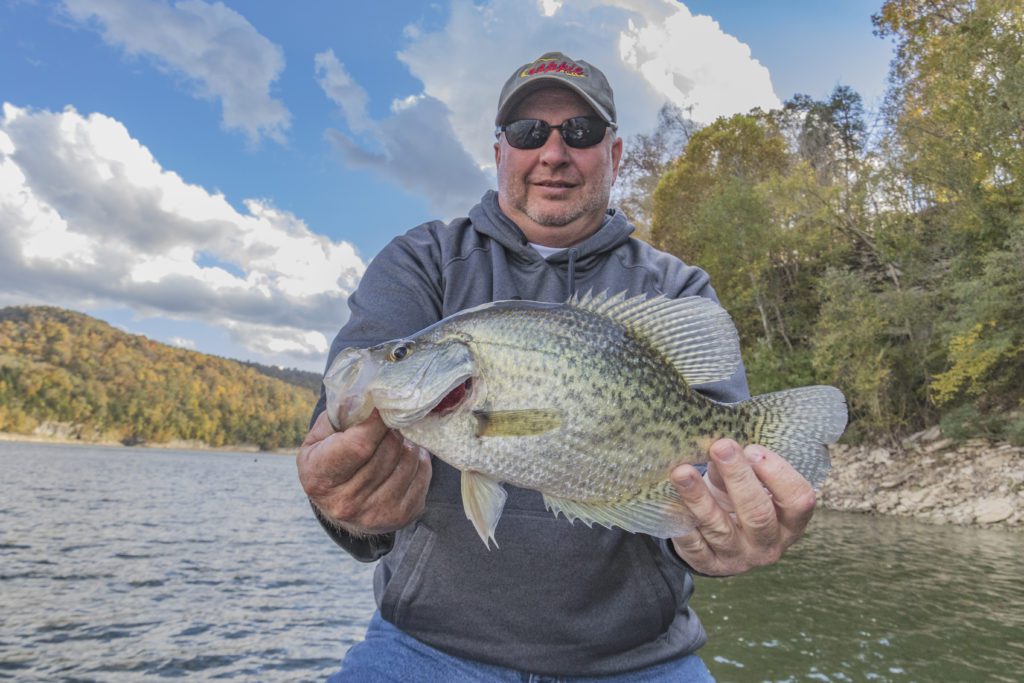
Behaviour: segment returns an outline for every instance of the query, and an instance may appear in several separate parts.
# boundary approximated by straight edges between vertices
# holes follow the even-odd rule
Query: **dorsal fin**
[[[740,363],[739,337],[731,318],[723,308],[710,299],[703,297],[688,297],[673,299],[663,296],[648,299],[645,294],[626,299],[624,292],[611,296],[588,292],[581,296],[573,296],[568,302],[569,306],[604,316],[622,325],[639,337],[645,339],[668,359],[690,385],[722,380],[731,376]]]

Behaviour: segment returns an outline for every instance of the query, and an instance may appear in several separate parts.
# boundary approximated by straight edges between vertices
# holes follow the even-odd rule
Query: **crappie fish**
[[[721,404],[699,395],[692,386],[729,378],[740,364],[739,339],[729,314],[708,298],[625,297],[588,294],[561,304],[504,300],[461,311],[411,336],[364,349],[351,348],[341,351],[325,375],[328,414],[335,429],[345,429],[366,419],[376,407],[385,423],[460,471],[464,510],[488,548],[506,500],[503,482],[541,492],[548,509],[569,518],[669,539],[693,529],[693,521],[668,477],[679,463],[707,463],[709,446],[720,437],[761,444],[779,453],[816,486],[824,480],[829,464],[826,444],[840,438],[848,417],[843,393],[831,386],[814,386],[763,395],[735,404]]]

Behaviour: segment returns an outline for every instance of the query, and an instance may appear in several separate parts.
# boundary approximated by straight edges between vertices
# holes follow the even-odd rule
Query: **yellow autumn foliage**
[[[309,416],[317,398],[314,373],[263,369],[302,380],[303,387],[272,377],[247,364],[161,344],[142,336],[128,334],[83,314],[52,307],[13,307],[0,309],[0,431],[29,433],[45,422],[58,423],[83,440],[114,440],[131,443],[183,440],[215,446],[253,444],[265,449],[297,446],[305,434]]]

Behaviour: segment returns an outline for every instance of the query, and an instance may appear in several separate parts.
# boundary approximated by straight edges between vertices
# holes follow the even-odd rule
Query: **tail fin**
[[[817,488],[824,480],[830,465],[826,445],[835,441],[841,436],[847,423],[847,409],[844,395],[833,386],[810,386],[757,396],[744,403],[744,407],[750,410],[754,418],[748,436],[750,443],[760,444],[777,452]]]

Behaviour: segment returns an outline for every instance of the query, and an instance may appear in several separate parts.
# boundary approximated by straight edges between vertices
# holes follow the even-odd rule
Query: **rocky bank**
[[[836,445],[831,448],[833,467],[819,495],[819,505],[832,510],[913,517],[927,522],[990,526],[1024,530],[1024,447],[979,438],[959,443],[943,437],[938,426],[906,438],[899,448]],[[33,435],[0,433],[0,440],[30,440],[67,443],[85,443],[70,425],[48,422],[39,426]],[[210,450],[255,451],[256,446],[240,445],[212,448],[198,442],[178,442],[164,444],[141,444],[158,447]],[[277,453],[294,454],[295,449],[280,449]],[[112,441],[104,445],[120,445]]]
[[[1024,447],[981,439],[972,439],[959,444],[943,437],[938,426],[906,438],[899,448],[836,445],[832,447],[833,468],[819,495],[819,503],[826,509],[913,517],[928,522],[1024,529]]]

